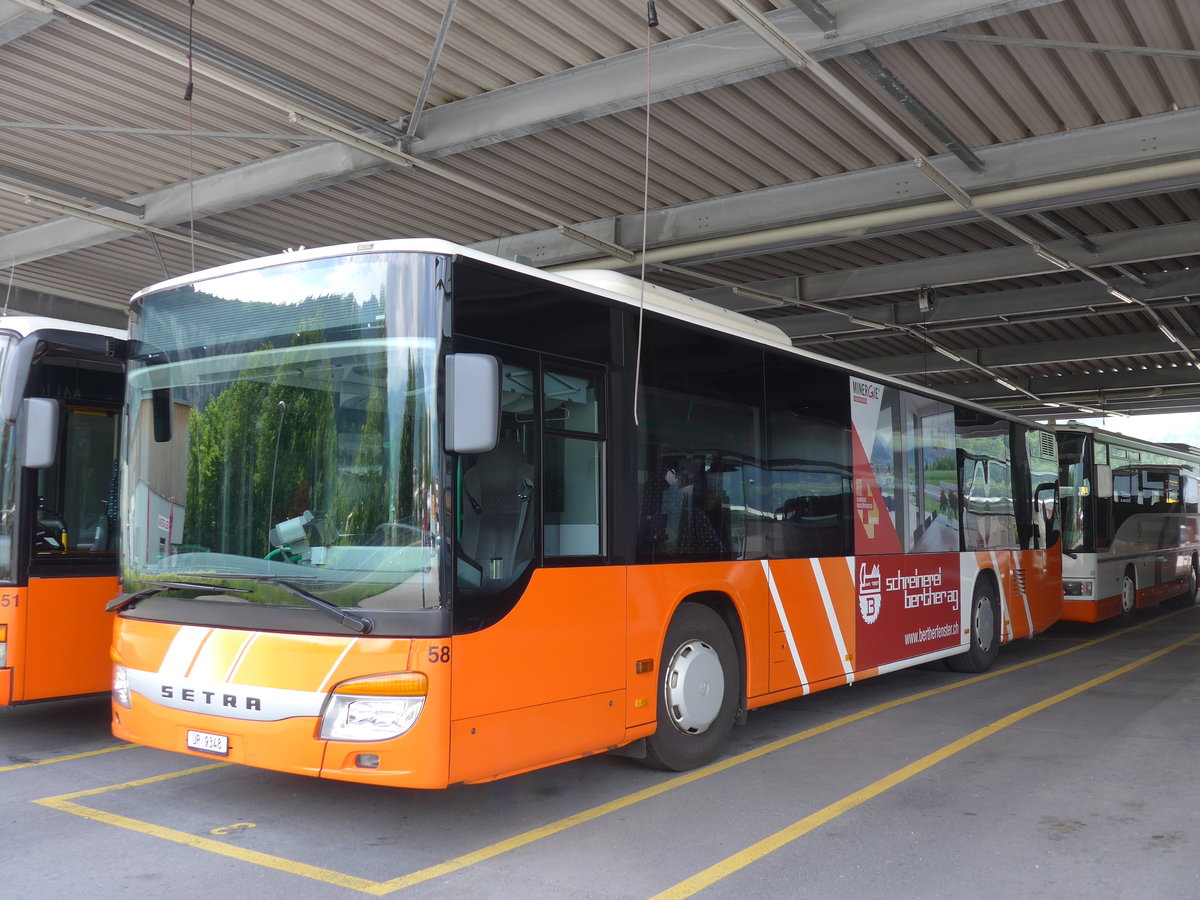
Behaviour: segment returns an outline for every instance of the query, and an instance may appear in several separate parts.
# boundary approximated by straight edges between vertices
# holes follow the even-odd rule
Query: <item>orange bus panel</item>
[[[111,667],[109,658],[114,616],[103,608],[118,593],[117,578],[111,576],[92,578],[31,578],[25,595],[23,628],[24,645],[14,660],[10,646],[10,663],[15,670],[13,702],[104,692],[111,687]],[[10,640],[15,629],[10,628]]]

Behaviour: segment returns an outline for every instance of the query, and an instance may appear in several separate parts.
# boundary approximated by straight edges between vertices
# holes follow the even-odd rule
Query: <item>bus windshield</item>
[[[133,305],[128,387],[129,439],[123,568],[126,592],[166,585],[164,596],[221,601],[230,616],[230,602],[303,607],[295,589],[336,606],[380,610],[424,610],[442,605],[438,561],[441,538],[437,496],[441,480],[435,382],[443,302],[439,291],[441,258],[428,254],[363,254],[290,262],[264,269],[223,275],[147,294]]]

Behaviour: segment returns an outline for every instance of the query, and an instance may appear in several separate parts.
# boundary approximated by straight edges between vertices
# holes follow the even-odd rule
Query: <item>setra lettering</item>
[[[202,690],[198,691],[192,688],[177,688],[171,685],[160,685],[160,696],[164,699],[171,700],[175,699],[187,703],[209,706],[218,706],[229,709],[243,709],[249,711],[262,711],[261,699],[256,697],[239,697],[234,694],[218,694],[213,691]]]

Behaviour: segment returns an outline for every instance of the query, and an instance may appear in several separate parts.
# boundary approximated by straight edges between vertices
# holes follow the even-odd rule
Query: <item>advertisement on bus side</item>
[[[856,641],[859,667],[873,667],[957,646],[960,642],[961,604],[959,561],[957,554],[922,554],[909,556],[859,557],[855,559],[857,588]]]

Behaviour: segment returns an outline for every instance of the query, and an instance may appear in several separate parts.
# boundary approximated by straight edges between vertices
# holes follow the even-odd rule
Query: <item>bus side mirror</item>
[[[56,464],[58,444],[59,402],[50,398],[28,398],[22,401],[20,421],[21,425],[20,462],[25,467],[35,469],[47,469]]]
[[[500,367],[497,357],[481,354],[458,353],[447,356],[445,362],[446,383],[445,444],[447,452],[463,454],[488,452],[495,447],[498,435],[500,400]]]
[[[1095,496],[1100,499],[1111,499],[1113,495],[1113,478],[1111,466],[1097,464],[1095,467],[1096,471],[1095,488]]]

